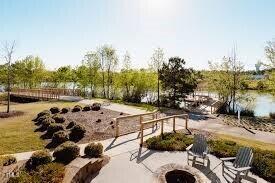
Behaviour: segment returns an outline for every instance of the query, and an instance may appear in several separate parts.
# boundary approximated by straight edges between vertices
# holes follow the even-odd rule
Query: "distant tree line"
[[[80,65],[73,67],[69,65],[60,67],[55,70],[47,70],[44,63],[40,57],[36,56],[28,56],[23,59],[12,62],[10,68],[11,88],[62,88],[81,89],[83,97],[97,97],[111,99],[120,99],[124,101],[138,103],[143,99],[148,103],[157,105],[159,97],[163,101],[167,101],[167,103],[161,102],[164,105],[177,106],[177,102],[195,89],[197,81],[196,73],[193,69],[185,68],[185,61],[178,57],[170,58],[168,62],[164,60],[164,54],[163,50],[159,48],[155,50],[147,68],[133,69],[129,52],[126,52],[120,60],[119,58],[116,49],[109,45],[103,45],[95,50],[87,52],[84,56]],[[6,63],[0,66],[0,85],[7,86],[8,76],[7,71],[9,67]],[[118,68],[120,61],[122,67]],[[159,90],[160,95],[157,94]]]

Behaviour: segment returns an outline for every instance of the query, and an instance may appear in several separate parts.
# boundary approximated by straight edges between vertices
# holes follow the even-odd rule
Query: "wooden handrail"
[[[158,117],[157,116],[158,111],[154,112],[146,113],[131,115],[122,116],[115,118],[112,119],[115,121],[115,136],[116,138],[119,137],[119,124],[121,120],[127,119],[135,117],[139,117],[139,123],[141,124],[143,120],[144,115],[145,116],[152,115],[153,120],[154,119]]]
[[[189,118],[188,114],[182,114],[180,115],[175,115],[161,118],[157,119],[155,119],[147,121],[141,123],[141,129],[139,130],[141,130],[140,134],[141,132],[140,141],[140,145],[141,147],[143,143],[144,131],[144,125],[147,124],[155,124],[159,122],[161,122],[161,135],[163,135],[163,126],[164,120],[173,119],[173,130],[175,133],[175,119],[181,117],[185,117],[185,128],[188,129],[188,118]]]

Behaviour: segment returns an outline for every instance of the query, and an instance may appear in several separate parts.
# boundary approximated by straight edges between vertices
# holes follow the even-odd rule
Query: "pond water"
[[[241,96],[246,96],[243,98],[249,99],[247,100],[243,100],[237,101],[238,105],[242,107],[240,108],[247,108],[253,110],[255,114],[255,116],[269,116],[270,111],[271,112],[275,112],[275,96],[269,93],[257,92],[258,91],[248,90],[247,91],[243,91],[238,94]],[[209,95],[212,97],[217,98],[217,95],[214,93],[210,93],[203,91],[205,92],[198,92],[198,94]]]
[[[254,110],[255,114],[255,116],[269,116],[270,111],[271,112],[275,112],[275,96],[272,95],[268,93],[261,93],[254,91],[246,91],[246,95],[247,93],[250,97],[251,95],[252,100],[248,106],[250,109]],[[248,104],[245,102],[240,102],[240,103],[242,106],[246,106]]]

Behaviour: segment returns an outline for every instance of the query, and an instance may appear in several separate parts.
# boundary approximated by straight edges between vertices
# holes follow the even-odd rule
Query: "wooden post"
[[[119,137],[119,120],[117,119],[115,119],[115,130],[116,128],[115,132],[115,136],[116,138]]]
[[[188,116],[186,116],[185,121],[185,126],[187,130],[188,128]]]
[[[143,123],[141,123],[141,132],[139,133],[141,133],[140,146],[141,147],[142,147],[143,141]]]
[[[161,135],[163,135],[163,124],[164,120],[161,120]]]
[[[173,130],[175,133],[175,117],[173,117]]]

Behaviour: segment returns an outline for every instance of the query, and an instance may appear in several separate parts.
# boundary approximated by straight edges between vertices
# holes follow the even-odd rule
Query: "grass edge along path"
[[[21,116],[8,118],[0,118],[0,155],[7,154],[17,153],[36,150],[44,149],[45,143],[40,137],[40,133],[34,132],[37,127],[32,120],[38,113],[46,109],[50,109],[52,107],[56,106],[61,108],[64,107],[72,107],[77,103],[73,102],[67,102],[52,101],[48,102],[40,102],[21,104],[11,105],[11,110],[15,110],[22,111],[26,113]],[[5,111],[6,106],[0,106],[0,111]]]

